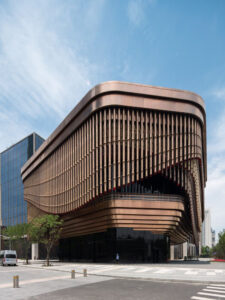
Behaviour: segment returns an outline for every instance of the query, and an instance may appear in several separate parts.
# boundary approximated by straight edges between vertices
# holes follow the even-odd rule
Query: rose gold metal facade
[[[197,244],[203,218],[204,206],[204,188],[206,180],[206,131],[204,101],[198,95],[184,91],[118,82],[108,82],[99,85],[92,89],[81,101],[25,165],[22,169],[22,176],[24,183],[24,197],[28,204],[28,217],[32,218],[37,212],[61,214],[64,219],[63,237],[68,237],[104,231],[113,227],[130,227],[136,230],[148,230],[154,233],[163,233],[169,235],[172,243],[179,243],[191,238]],[[147,180],[151,181],[156,175],[175,186],[180,194],[154,194],[135,188]]]

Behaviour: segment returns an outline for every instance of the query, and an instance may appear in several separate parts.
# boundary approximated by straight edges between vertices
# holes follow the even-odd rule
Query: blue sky
[[[206,191],[206,207],[211,209],[213,227],[218,231],[225,228],[225,68],[225,1],[221,0],[109,0],[6,0],[1,0],[0,5],[0,151],[34,131],[47,138],[51,133],[89,89],[100,82],[111,80],[120,80],[188,90],[198,93],[205,100],[207,113],[208,147],[208,179]]]

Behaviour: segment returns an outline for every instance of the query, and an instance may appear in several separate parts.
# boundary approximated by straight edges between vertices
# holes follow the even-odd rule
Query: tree
[[[28,264],[28,253],[31,243],[31,242],[28,237],[29,235],[30,228],[30,224],[24,223],[22,224],[18,224],[13,226],[9,226],[3,230],[3,234],[9,238],[10,242],[17,240],[21,240],[21,241],[24,246],[25,252],[26,264]]]
[[[205,257],[210,257],[211,255],[211,250],[208,246],[204,246],[202,247],[202,251],[201,255]]]
[[[219,233],[218,238],[219,236],[219,240],[215,248],[216,252],[216,257],[223,259],[225,259],[225,228],[223,231]]]
[[[33,219],[31,223],[31,226],[29,234],[32,241],[37,242],[43,243],[46,247],[47,254],[46,259],[46,266],[49,266],[50,253],[53,246],[60,237],[63,222],[58,215],[48,215],[48,214]]]

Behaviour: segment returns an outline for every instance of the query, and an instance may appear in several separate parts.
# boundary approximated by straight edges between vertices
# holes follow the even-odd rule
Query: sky
[[[206,208],[210,209],[213,228],[218,232],[225,228],[225,16],[225,0],[219,0],[80,0],[0,0],[0,152],[31,133],[36,132],[43,137],[47,138],[90,88],[99,83],[110,80],[118,80],[188,90],[198,93],[205,100],[207,117],[207,135],[208,179],[205,192]]]

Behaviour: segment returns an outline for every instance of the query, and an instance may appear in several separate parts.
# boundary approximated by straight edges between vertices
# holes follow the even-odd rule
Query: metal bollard
[[[84,269],[83,272],[83,276],[86,277],[87,277],[87,269]]]
[[[71,279],[75,279],[75,270],[72,270],[71,273]]]
[[[17,275],[15,276],[13,276],[13,288],[19,288],[19,276]]]

